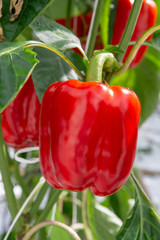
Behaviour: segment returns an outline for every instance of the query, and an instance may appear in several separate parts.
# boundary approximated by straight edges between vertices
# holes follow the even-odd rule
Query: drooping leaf
[[[15,43],[1,43],[0,46],[0,111],[1,113],[8,104],[9,104],[19,91],[26,81],[31,73],[38,62],[38,61],[35,57],[35,52],[32,51],[28,49],[24,49],[25,42],[19,42]]]
[[[160,217],[156,211],[151,203],[145,195],[141,189],[135,178],[131,177],[135,187],[135,204],[131,215],[129,216],[124,224],[121,229],[120,233],[117,235],[116,240],[131,240],[129,239],[136,240],[141,240],[145,239],[150,240],[156,240],[160,239]]]
[[[84,51],[81,46],[80,40],[69,30],[63,26],[59,24],[54,21],[43,16],[41,16],[35,20],[31,25],[31,27],[35,36],[41,41],[61,51],[62,51],[73,48],[77,48],[85,55]]]
[[[87,216],[88,222],[94,238],[95,240],[99,240],[110,239],[110,240],[115,239],[115,236],[119,230],[122,224],[121,220],[112,212],[107,208],[95,202],[93,195],[88,191],[87,196]]]
[[[37,94],[41,102],[44,93],[49,86],[50,85],[55,82],[60,81],[65,81],[71,79],[80,79],[80,78],[76,72],[60,57],[56,54],[48,50],[41,48],[36,48],[35,50],[38,55],[37,57],[39,61],[38,65],[35,69],[33,73],[33,79],[36,91]],[[77,65],[82,72],[85,72],[86,70],[85,62],[84,61],[80,55],[76,54],[72,51],[69,50],[65,52],[66,56]]]
[[[44,0],[46,1],[40,0],[33,0],[35,1],[30,0],[24,1],[21,12],[20,12],[18,17],[15,21],[11,22],[10,20],[11,16],[10,11],[10,0],[5,0],[4,2],[3,0],[2,15],[1,22],[5,38],[5,41],[12,41],[29,25],[40,13],[45,7],[47,7],[50,2],[55,1],[53,0]],[[18,5],[18,0],[17,3]],[[15,11],[14,9],[13,12]]]

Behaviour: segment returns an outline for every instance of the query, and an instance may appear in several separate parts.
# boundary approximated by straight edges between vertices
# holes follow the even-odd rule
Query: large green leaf
[[[18,18],[13,22],[10,22],[11,15],[9,10],[10,8],[10,0],[5,0],[4,2],[3,0],[2,17],[1,22],[3,30],[5,37],[5,41],[11,41],[15,39],[33,20],[38,15],[39,15],[42,10],[51,2],[55,0],[49,0],[26,0],[24,1],[23,6]]]
[[[153,111],[158,101],[160,85],[160,63],[159,52],[157,52],[153,49],[150,49],[142,63],[135,69],[128,69],[125,73],[120,76],[115,77],[111,83],[113,85],[120,85],[131,89],[136,92],[140,100],[141,104],[141,123],[143,123],[150,115]]]
[[[122,228],[119,234],[117,235],[116,240],[144,240],[156,240],[160,239],[160,217],[156,211],[153,206],[142,191],[138,184],[136,180],[132,177],[132,180],[135,186],[135,204],[132,213],[126,221],[122,227]]]
[[[35,51],[36,51],[38,55],[37,57],[39,61],[38,65],[33,72],[33,79],[36,91],[37,94],[41,102],[44,93],[49,86],[50,85],[55,82],[60,81],[65,81],[71,79],[80,79],[80,78],[76,72],[60,57],[56,54],[48,50],[41,48],[36,48]],[[76,54],[72,51],[71,52],[70,50],[65,52],[65,55],[77,65],[82,72],[86,72],[86,68],[85,63],[80,55]]]
[[[102,240],[107,239],[114,240],[115,238],[115,236],[119,230],[122,224],[121,220],[112,212],[107,208],[97,203],[95,203],[94,197],[88,190],[87,197],[87,216],[88,222],[94,238],[96,240]]]
[[[32,51],[28,49],[24,49],[25,42],[22,42],[18,43],[1,43],[0,46],[0,111],[1,113],[8,104],[9,104],[19,91],[33,70],[33,69],[38,62],[38,61],[35,57],[35,52]]]
[[[80,40],[69,30],[63,26],[59,24],[54,21],[43,16],[41,16],[35,20],[31,25],[31,27],[33,30],[33,32],[36,37],[37,38],[43,42],[50,45],[58,50],[62,51],[73,48],[77,48],[85,55],[84,51],[81,46]]]

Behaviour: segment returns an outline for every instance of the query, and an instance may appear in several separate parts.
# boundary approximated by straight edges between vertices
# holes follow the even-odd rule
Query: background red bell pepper
[[[138,98],[135,93],[128,89],[117,86],[110,87],[99,82],[89,82],[85,83],[75,80],[70,80],[63,83],[57,82],[51,85],[46,91],[42,100],[40,123],[40,166],[42,173],[48,182],[54,187],[76,191],[80,191],[89,187],[94,194],[102,196],[112,194],[122,186],[126,181],[130,173],[133,163],[135,154],[137,138],[137,133],[140,114],[140,104]]]
[[[2,132],[4,139],[8,146],[15,148],[21,148],[28,147],[34,145],[38,145],[39,143],[39,121],[40,107],[40,103],[36,94],[35,91],[32,79],[31,75],[20,91],[16,97],[2,113],[3,116],[2,121]]]
[[[138,39],[146,30],[155,25],[157,18],[157,13],[158,11],[156,3],[152,0],[143,0],[143,2],[139,17],[137,21],[135,29],[131,38],[131,41],[137,41]],[[118,0],[117,11],[114,25],[113,34],[111,42],[111,44],[116,45],[120,43],[122,37],[129,17],[133,3],[135,1],[129,0]],[[130,68],[134,68],[135,67],[142,61],[145,54],[148,48],[147,46],[141,46],[136,55],[130,66]],[[124,57],[123,61],[124,63],[129,54],[133,46],[129,46]],[[151,40],[152,36],[151,36],[146,40]]]

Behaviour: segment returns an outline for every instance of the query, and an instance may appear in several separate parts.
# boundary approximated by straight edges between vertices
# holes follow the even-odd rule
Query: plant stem
[[[77,192],[72,192],[73,203],[72,204],[72,225],[77,223],[77,206],[76,202],[77,198]]]
[[[119,63],[120,62],[121,62],[127,49],[129,43],[132,35],[138,18],[141,8],[143,0],[135,0],[127,23],[123,36],[119,45],[119,48],[124,52],[122,53],[118,53],[115,55]]]
[[[59,195],[60,195],[62,191],[61,190],[53,189],[52,187],[50,197],[48,202],[45,208],[40,216],[36,221],[36,224],[42,221],[46,220],[47,217],[51,210],[53,206],[57,201],[59,197]]]
[[[66,26],[69,30],[70,27],[70,23],[71,11],[72,4],[72,0],[68,0],[67,6],[67,10],[66,21]]]
[[[7,149],[3,139],[2,133],[1,129],[0,129],[0,169],[2,177],[2,179],[4,186],[6,197],[8,205],[8,207],[10,211],[12,218],[13,219],[14,219],[16,215],[18,210],[17,205],[16,198],[13,191],[13,186],[11,180],[11,174],[10,174],[7,153]],[[16,231],[18,231],[21,229],[22,223],[22,219],[19,219],[16,224]],[[0,115],[0,128],[2,127],[1,126],[2,118]]]
[[[91,231],[88,225],[87,217],[86,212],[87,214],[87,190],[84,190],[82,194],[82,217],[84,225],[84,229],[87,239],[88,240],[93,240],[92,232]]]
[[[40,229],[42,228],[50,225],[57,226],[67,231],[73,238],[73,239],[77,240],[81,240],[80,238],[74,230],[70,227],[63,223],[56,221],[46,221],[42,222],[36,225],[29,230],[22,240],[28,240],[32,238],[30,237]]]
[[[42,177],[38,183],[32,191],[28,197],[25,201],[17,214],[14,219],[8,230],[7,234],[5,236],[4,240],[7,240],[9,235],[17,222],[19,218],[23,212],[25,208],[29,205],[31,201],[35,196],[37,193],[41,188],[45,182],[45,179]]]
[[[154,26],[147,30],[138,40],[132,49],[128,57],[122,67],[116,72],[115,71],[115,75],[120,75],[124,73],[128,68],[130,64],[134,58],[137,52],[140,47],[148,37],[156,31],[160,30],[160,25],[156,25],[158,26]]]
[[[95,0],[95,3],[92,17],[90,26],[88,35],[86,45],[86,49],[85,51],[88,58],[90,58],[92,54],[94,47],[94,45],[95,43],[98,30],[100,17],[102,10],[104,2],[104,0]]]
[[[33,41],[29,43],[27,43],[24,47],[24,48],[37,47],[42,47],[47,49],[55,53],[61,57],[64,61],[70,65],[70,67],[74,69],[77,74],[85,80],[85,75],[83,75],[69,59],[62,53],[56,49],[50,46],[40,42]],[[81,52],[83,54],[82,50],[80,49],[79,49]],[[88,59],[86,59],[87,61],[88,63]]]
[[[31,218],[35,218],[33,217],[35,216],[40,205],[42,200],[43,200],[44,196],[46,192],[49,188],[49,186],[47,182],[45,182],[38,194],[34,202],[31,207],[30,212]]]

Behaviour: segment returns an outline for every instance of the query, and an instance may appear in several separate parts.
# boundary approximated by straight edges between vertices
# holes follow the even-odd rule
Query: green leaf
[[[89,225],[95,240],[99,240],[110,239],[110,240],[115,239],[115,236],[119,230],[122,224],[121,220],[112,212],[107,208],[97,203],[95,203],[94,198],[94,197],[88,190],[87,197],[87,216]]]
[[[119,47],[111,45],[106,45],[104,49],[105,51],[113,53],[113,52],[116,53],[123,53],[123,52]]]
[[[41,16],[35,20],[31,25],[31,27],[33,30],[33,34],[40,40],[45,43],[50,45],[58,50],[62,51],[73,48],[77,48],[85,55],[84,51],[81,46],[80,40],[69,30],[63,26],[59,24],[54,21],[43,16]]]
[[[0,46],[0,112],[2,112],[7,105],[12,101],[22,87],[29,76],[38,62],[38,61],[35,57],[35,52],[32,51],[28,49],[24,49],[25,42],[21,42],[19,43],[1,43]]]
[[[10,22],[11,15],[9,11],[10,7],[10,0],[6,0],[4,1],[3,2],[2,15],[1,22],[3,30],[5,37],[5,41],[13,41],[35,18],[36,17],[37,17],[44,8],[48,6],[49,3],[53,1],[49,0],[30,0],[24,1],[24,3],[21,11],[18,18],[13,22]]]
[[[144,239],[151,240],[155,240],[160,239],[160,217],[149,200],[147,198],[141,189],[135,178],[132,177],[132,180],[135,187],[135,203],[131,216],[129,216],[123,226],[119,234],[117,235],[116,240],[131,240],[129,239],[136,240],[140,240]]]
[[[81,79],[75,71],[60,57],[56,54],[48,50],[41,48],[36,48],[35,51],[36,51],[38,55],[37,57],[39,61],[39,63],[33,72],[33,79],[36,91],[37,94],[41,102],[44,93],[49,86],[50,85],[55,82],[60,81],[65,81],[71,79]],[[82,72],[85,72],[86,70],[85,62],[84,61],[80,55],[76,54],[73,51],[69,50],[65,52],[65,55],[77,65]]]
[[[134,198],[133,194],[134,190],[131,184],[130,185],[128,180],[123,187],[115,193],[107,197],[107,200],[108,198],[110,203],[111,209],[113,209],[116,215],[123,221],[128,215],[128,214],[133,206],[134,201],[133,197]],[[105,202],[102,204],[105,205]]]
[[[141,104],[141,118],[140,123],[142,124],[151,114],[155,108],[158,101],[159,96],[160,84],[160,64],[159,53],[152,49],[150,49],[142,63],[135,69],[128,69],[125,73],[120,76],[115,77],[111,83],[111,85],[118,85],[126,87],[131,89],[136,92],[140,100]]]
[[[145,45],[152,47],[158,51],[160,51],[160,34],[156,34],[153,40],[152,41],[144,42],[144,46]]]

